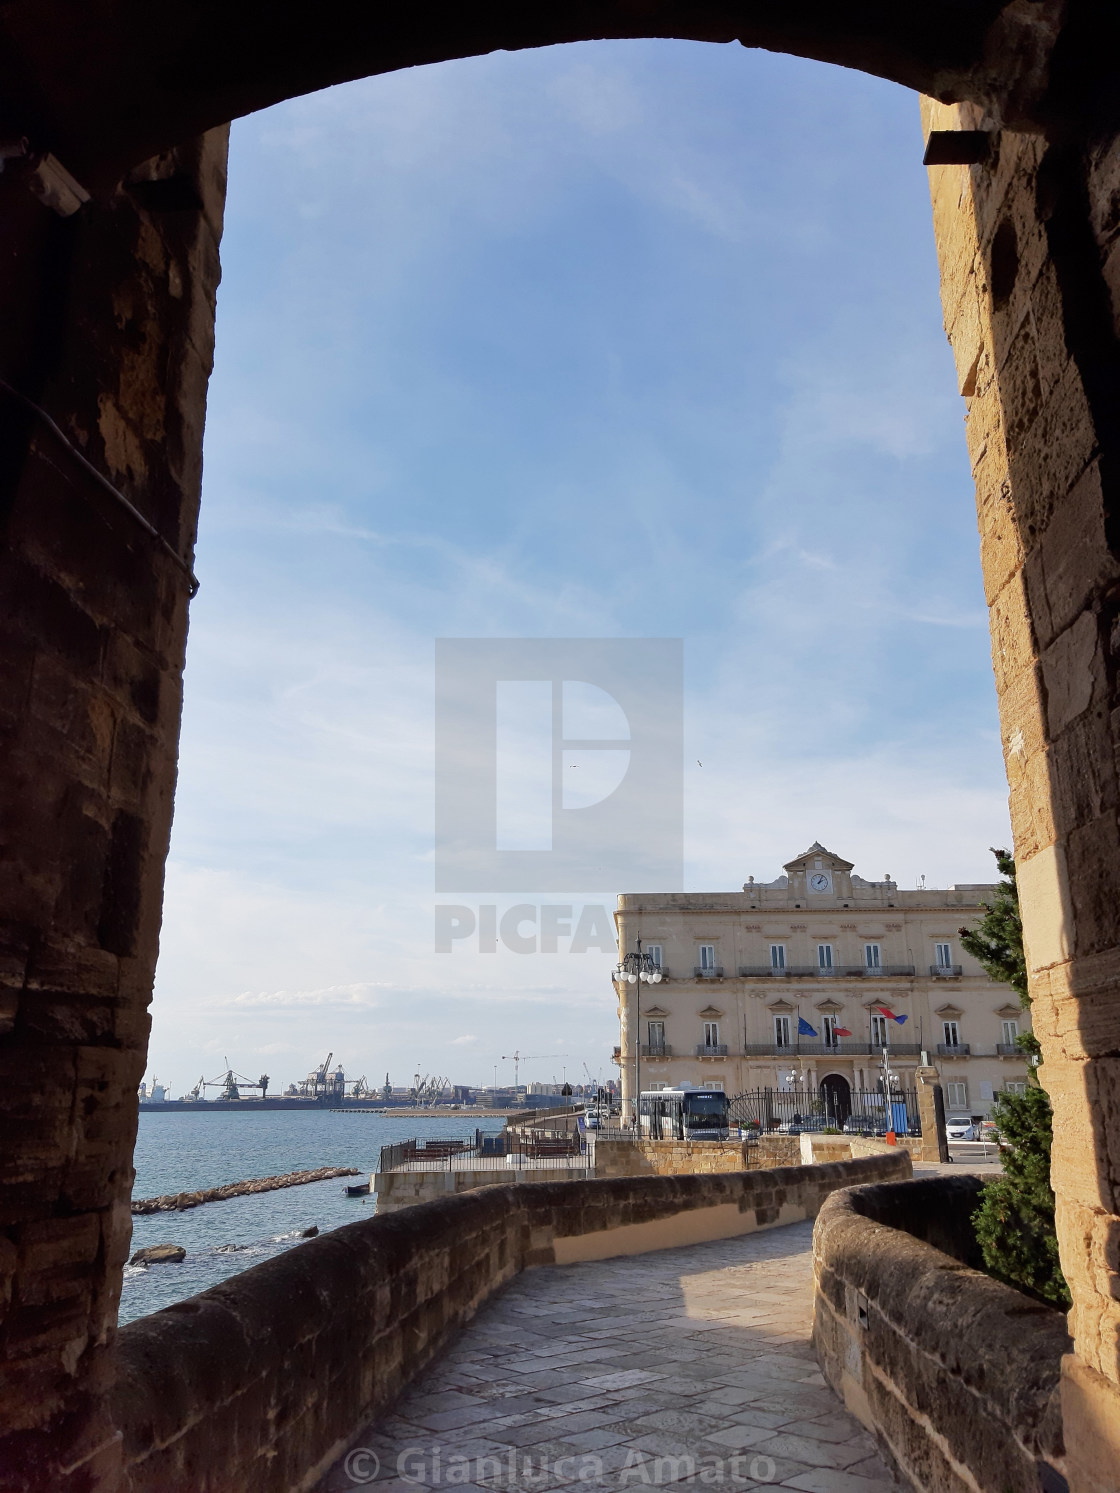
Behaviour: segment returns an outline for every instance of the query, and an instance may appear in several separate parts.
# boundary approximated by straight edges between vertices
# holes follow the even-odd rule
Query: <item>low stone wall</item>
[[[819,1133],[802,1132],[799,1137],[800,1159],[806,1164],[853,1159],[863,1156],[881,1154],[894,1148],[907,1150],[913,1159],[922,1159],[923,1142],[921,1137],[897,1137],[892,1147],[884,1138],[853,1135],[834,1135]]]
[[[795,1135],[767,1135],[757,1140],[699,1141],[636,1141],[594,1138],[595,1175],[599,1177],[711,1174],[799,1165],[802,1159],[799,1137]],[[851,1160],[850,1150],[841,1155],[819,1158],[823,1160]]]
[[[828,1199],[814,1230],[814,1344],[823,1372],[854,1414],[875,1433],[885,1454],[919,1493],[1005,1493],[1065,1486],[1048,1468],[1062,1472],[1064,1456],[1058,1391],[1061,1356],[1070,1350],[1064,1315],[983,1274],[970,1220],[982,1183],[976,1176],[926,1178],[894,1186],[860,1186]]]
[[[348,1225],[250,1269],[202,1294],[128,1325],[117,1336],[118,1379],[113,1402],[132,1493],[297,1493],[311,1488],[371,1419],[382,1413],[489,1296],[523,1268],[627,1254],[746,1233],[814,1215],[837,1188],[910,1175],[909,1157],[902,1153],[840,1164],[704,1176],[648,1177],[492,1186]]]
[[[411,1206],[483,1187],[523,1182],[585,1180],[591,1175],[586,1167],[534,1169],[493,1168],[483,1170],[405,1171],[372,1174],[371,1189],[377,1196],[376,1212],[379,1216]]]
[[[739,1172],[749,1169],[746,1153],[746,1143],[741,1141],[613,1140],[596,1136],[594,1140],[595,1177],[666,1176]]]

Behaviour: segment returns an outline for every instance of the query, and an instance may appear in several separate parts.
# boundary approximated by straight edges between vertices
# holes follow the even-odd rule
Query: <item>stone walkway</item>
[[[345,1493],[376,1483],[377,1493],[410,1488],[517,1490],[593,1487],[620,1489],[670,1485],[721,1488],[727,1493],[778,1487],[810,1493],[886,1493],[899,1487],[875,1451],[874,1441],[846,1411],[819,1374],[811,1349],[811,1222],[729,1240],[597,1263],[527,1271],[487,1304],[441,1360],[401,1398],[392,1415],[374,1424],[320,1485],[319,1493]]]

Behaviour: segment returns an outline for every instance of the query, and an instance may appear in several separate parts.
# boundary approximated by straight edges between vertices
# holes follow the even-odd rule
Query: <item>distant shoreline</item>
[[[265,1100],[244,1099],[237,1101],[198,1101],[168,1100],[156,1102],[140,1102],[140,1113],[170,1112],[213,1113],[298,1112],[314,1114],[331,1113],[374,1114],[385,1118],[504,1119],[511,1113],[529,1116],[539,1112],[532,1108],[515,1111],[463,1107],[458,1109],[442,1106],[434,1108],[374,1104],[361,1101],[330,1105],[308,1100],[270,1098]]]

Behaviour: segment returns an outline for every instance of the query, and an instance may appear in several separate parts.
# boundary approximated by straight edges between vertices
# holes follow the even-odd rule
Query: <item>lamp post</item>
[[[642,952],[640,935],[636,941],[636,951],[621,953],[614,977],[618,983],[633,986],[634,1002],[634,1051],[635,1063],[634,1076],[633,1119],[636,1136],[640,1138],[640,987],[642,983],[660,983],[663,977],[660,968],[653,960],[651,956]]]

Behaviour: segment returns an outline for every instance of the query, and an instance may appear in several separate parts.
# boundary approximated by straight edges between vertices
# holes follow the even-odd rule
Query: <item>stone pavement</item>
[[[377,1493],[416,1487],[503,1490],[578,1488],[713,1487],[728,1493],[778,1487],[810,1493],[885,1493],[898,1487],[867,1434],[826,1385],[811,1354],[811,1221],[734,1239],[595,1263],[530,1270],[486,1304],[446,1354],[398,1402],[392,1414],[368,1427],[357,1446],[320,1484],[319,1493],[346,1493],[375,1483]]]

